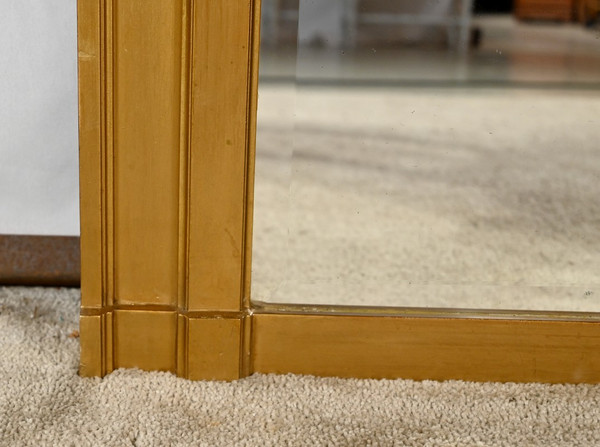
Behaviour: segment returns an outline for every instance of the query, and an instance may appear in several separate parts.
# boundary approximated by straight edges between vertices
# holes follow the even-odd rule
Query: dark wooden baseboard
[[[55,236],[5,235],[0,235],[0,285],[16,285],[61,286],[78,287],[80,283],[80,252],[79,237]]]

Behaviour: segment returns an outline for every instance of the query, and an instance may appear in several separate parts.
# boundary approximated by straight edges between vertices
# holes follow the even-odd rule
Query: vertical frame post
[[[214,2],[197,0],[78,0],[82,285],[81,332],[81,375],[104,375],[121,366],[170,371],[193,379],[234,379],[249,373],[247,347],[249,336],[248,304],[254,140],[259,1]]]

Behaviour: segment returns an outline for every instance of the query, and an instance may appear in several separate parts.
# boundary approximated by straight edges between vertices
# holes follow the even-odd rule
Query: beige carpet
[[[0,446],[7,446],[286,446],[393,446],[600,446],[600,386],[553,386],[534,384],[513,384],[355,380],[293,376],[256,375],[233,383],[190,382],[166,373],[147,373],[135,370],[119,370],[103,379],[83,379],[77,376],[79,342],[74,333],[78,326],[79,290],[0,287]]]

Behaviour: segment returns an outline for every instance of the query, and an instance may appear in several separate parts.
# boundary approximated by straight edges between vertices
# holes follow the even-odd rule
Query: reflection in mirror
[[[256,172],[252,299],[280,303],[544,310],[600,311],[600,29],[596,25],[597,10],[573,8],[572,1],[552,2],[553,8],[539,6],[545,2],[519,1],[515,10],[506,2],[481,2],[496,9],[493,15],[468,0],[411,1],[407,0],[263,0]]]

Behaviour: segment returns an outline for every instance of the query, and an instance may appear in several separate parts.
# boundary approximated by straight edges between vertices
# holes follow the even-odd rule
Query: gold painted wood
[[[182,0],[128,0],[115,2],[111,12],[107,10],[107,46],[112,56],[107,58],[107,110],[111,119],[112,140],[108,142],[107,152],[112,160],[113,182],[112,186],[114,221],[114,284],[115,302],[126,304],[154,304],[177,305],[178,222],[180,119],[187,119],[180,112],[181,92]]]
[[[252,346],[253,352],[252,368],[254,372],[307,374],[325,376],[368,378],[403,378],[419,380],[447,380],[451,379],[477,381],[572,383],[600,383],[600,324],[587,322],[501,320],[451,318],[417,318],[370,316],[286,314],[254,314]]]
[[[249,119],[256,107],[254,84],[252,20],[255,1],[220,2],[143,0],[78,0],[82,255],[82,375],[103,375],[121,366],[172,371],[186,377],[232,379],[239,377],[242,369],[248,370],[247,355],[242,355],[242,347],[248,345],[243,307],[247,234],[247,196],[253,119]]]
[[[183,27],[187,30],[184,0],[171,2],[151,1],[79,0],[78,5],[78,37],[79,55],[81,219],[82,225],[82,296],[84,308],[96,308],[124,304],[177,306],[179,298],[179,221],[180,177],[188,174],[180,171],[180,121],[188,119],[187,115],[180,116],[183,86],[188,80],[182,73]]]
[[[242,320],[238,318],[189,318],[188,323],[188,344],[193,348],[189,351],[188,366],[189,373],[187,377],[192,380],[206,379],[211,380],[232,380],[240,377],[240,356],[242,328]]]
[[[116,310],[113,317],[114,321],[113,331],[114,337],[114,368],[139,368],[164,371],[176,372],[177,360],[176,340],[177,334],[177,313],[173,311]]]
[[[255,113],[251,108],[250,94],[251,52],[250,25],[253,3],[248,1],[211,2],[211,1],[194,2],[193,31],[191,39],[191,77],[192,81],[190,135],[191,154],[190,163],[190,203],[189,264],[189,288],[188,309],[193,310],[241,310],[241,279],[243,270],[245,231],[245,207],[249,136],[249,117]]]
[[[191,379],[230,380],[257,372],[294,373],[348,377],[563,382],[600,382],[600,323],[596,321],[544,321],[542,317],[499,315],[487,318],[464,314],[457,317],[432,318],[432,312],[387,315],[364,309],[326,308],[322,314],[291,307],[272,311],[250,303],[251,240],[258,66],[259,1],[139,0],[78,0],[82,281],[81,340],[81,375],[104,375],[120,367],[166,370]]]
[[[102,38],[102,16],[99,2],[79,0],[78,5],[78,69],[79,91],[79,138],[80,152],[79,156],[80,176],[81,276],[82,307],[102,308],[105,294],[103,288],[105,242],[102,213],[104,196],[102,192],[103,176],[103,148],[104,140],[103,127],[104,93],[102,87],[103,69],[101,65],[103,48],[101,44]]]
[[[102,327],[102,318],[100,315],[90,316],[82,316],[80,318],[80,352],[81,350],[79,373],[83,376],[104,376],[102,364],[102,352],[104,345],[102,341],[103,332]]]

